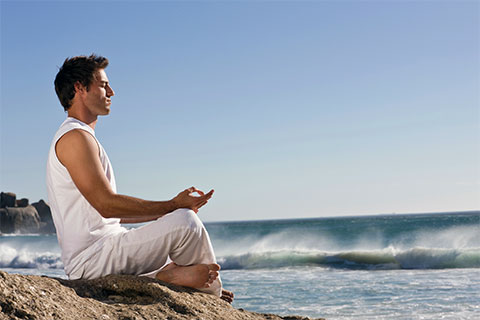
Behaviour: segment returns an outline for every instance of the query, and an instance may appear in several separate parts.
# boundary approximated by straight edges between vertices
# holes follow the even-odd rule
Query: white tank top
[[[100,152],[99,156],[106,176],[114,192],[116,192],[116,185],[112,166],[105,151],[96,138],[94,130],[86,124],[74,118],[68,117],[62,124],[55,135],[50,148],[47,163],[47,187],[48,197],[54,223],[56,228],[58,241],[62,251],[62,259],[67,276],[93,255],[109,236],[127,230],[120,225],[120,219],[114,218],[103,218],[97,210],[93,208],[76,187],[68,171],[61,163],[56,154],[55,147],[58,140],[66,133],[75,129],[85,130],[94,137],[99,147]]]

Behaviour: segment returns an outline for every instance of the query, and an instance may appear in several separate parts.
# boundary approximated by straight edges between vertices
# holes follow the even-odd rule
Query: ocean
[[[206,223],[222,270],[221,274],[225,288],[235,292],[234,307],[253,311],[286,315],[299,315],[339,319],[480,319],[480,211],[466,212],[418,214],[401,214],[303,219]],[[55,235],[2,235],[0,239],[0,268],[11,273],[46,275],[65,278],[58,245]]]

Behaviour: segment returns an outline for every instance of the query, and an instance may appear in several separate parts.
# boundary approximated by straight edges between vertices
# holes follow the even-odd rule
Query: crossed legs
[[[220,268],[216,261],[208,233],[199,218],[192,210],[184,209],[179,209],[141,227],[129,230],[124,233],[110,237],[96,257],[85,263],[85,271],[82,278],[94,278],[110,274],[133,274],[138,275],[147,274],[160,280],[170,283],[199,289],[199,290],[216,295],[229,302],[233,301],[233,293],[223,290],[218,272]],[[165,266],[168,258],[173,262]]]

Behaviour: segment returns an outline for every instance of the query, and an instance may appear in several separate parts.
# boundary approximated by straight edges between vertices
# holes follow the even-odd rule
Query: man
[[[197,215],[198,210],[208,202],[214,191],[205,193],[193,187],[185,190],[169,201],[148,201],[116,193],[115,180],[112,167],[105,151],[95,136],[95,128],[99,116],[110,114],[111,99],[114,95],[105,71],[109,61],[104,57],[93,55],[67,58],[55,78],[56,93],[68,116],[55,135],[50,150],[47,163],[47,190],[66,274],[72,279],[89,279],[111,274],[147,275],[172,284],[195,288],[216,295],[229,302],[233,301],[233,293],[223,290],[218,272],[220,267],[216,262],[208,234]],[[138,228],[127,230],[119,223],[150,222]]]

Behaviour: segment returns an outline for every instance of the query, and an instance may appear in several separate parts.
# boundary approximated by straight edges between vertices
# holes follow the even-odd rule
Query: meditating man
[[[197,215],[199,209],[207,203],[214,191],[205,193],[193,187],[186,189],[169,201],[148,201],[116,193],[114,173],[107,154],[95,136],[95,127],[99,117],[110,113],[111,99],[114,95],[105,71],[109,61],[104,57],[93,55],[67,58],[55,78],[55,91],[68,116],[57,131],[52,142],[47,161],[47,190],[65,270],[70,279],[90,279],[112,274],[147,275],[172,284],[195,288],[216,295],[229,302],[233,301],[233,293],[223,290],[218,272],[220,268],[216,261],[208,233]],[[119,223],[134,223],[150,222],[137,228],[128,230]]]

